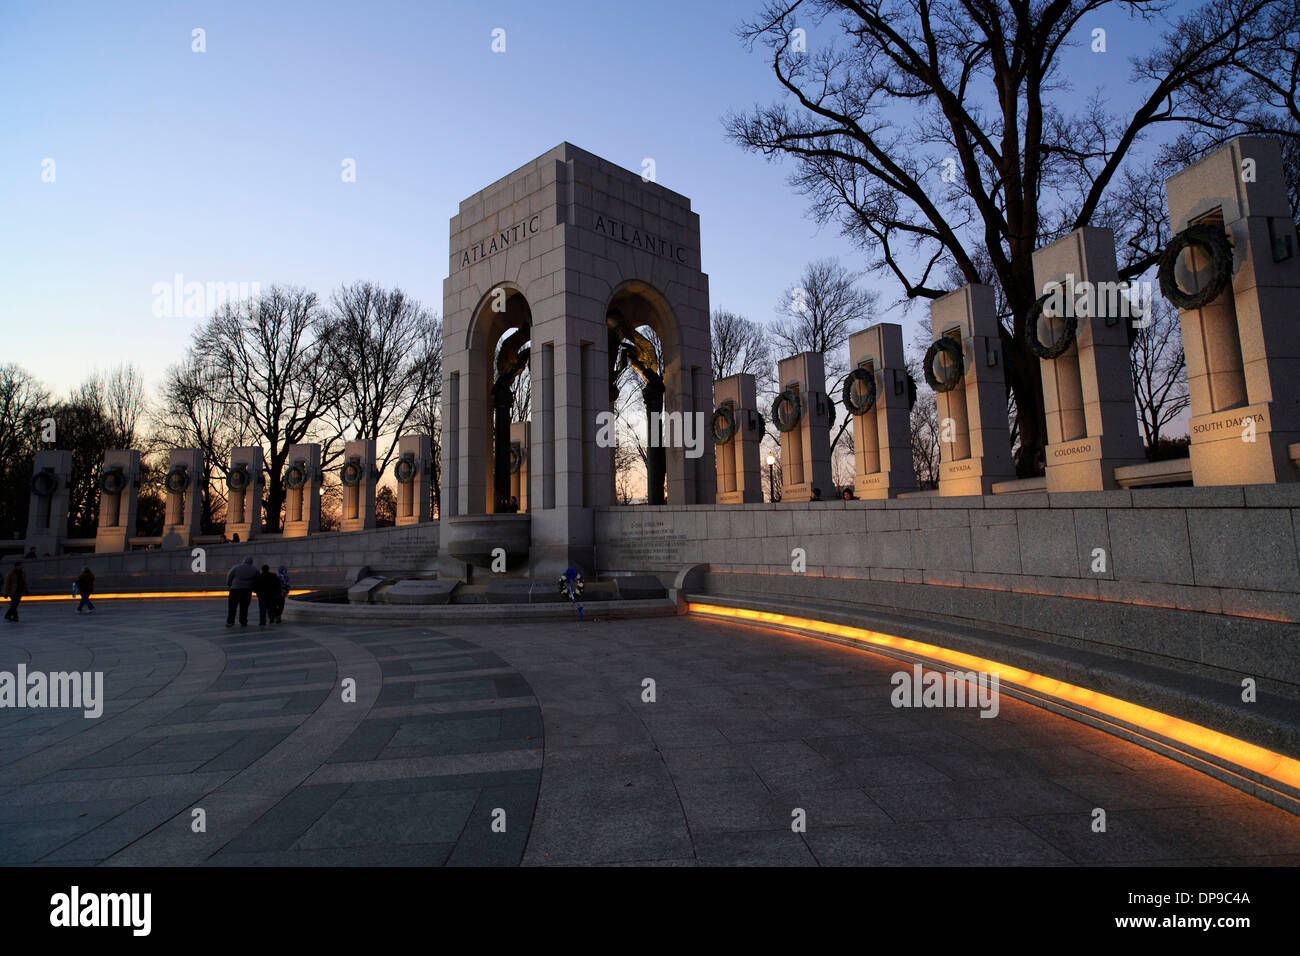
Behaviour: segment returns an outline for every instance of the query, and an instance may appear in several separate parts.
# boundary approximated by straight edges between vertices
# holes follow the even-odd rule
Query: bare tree
[[[719,308],[714,310],[711,317],[711,360],[714,381],[745,372],[754,375],[761,388],[773,375],[771,349],[767,331],[763,326],[736,313]]]
[[[442,321],[435,316],[426,328],[420,349],[425,367],[420,373],[428,379],[431,386],[424,399],[414,405],[414,410],[409,425],[416,433],[430,436],[433,469],[429,486],[431,501],[431,515],[437,516],[440,511],[440,498],[442,467],[441,426],[440,406],[442,383]]]
[[[0,538],[7,539],[25,534],[28,515],[29,495],[27,485],[31,477],[34,455],[41,443],[41,419],[51,416],[52,404],[50,392],[32,375],[14,362],[0,365]]]
[[[168,368],[160,388],[153,427],[154,443],[158,448],[197,448],[203,456],[203,472],[198,478],[201,501],[201,529],[208,534],[224,519],[226,497],[224,481],[217,480],[224,475],[231,449],[252,441],[247,418],[221,397],[228,385],[220,379],[211,364],[192,350],[180,363]]]
[[[365,281],[341,286],[333,295],[328,315],[323,319],[326,362],[339,396],[333,410],[338,438],[376,439],[379,470],[383,471],[395,455],[397,441],[439,384],[430,375],[441,370],[440,361],[430,362],[430,346],[440,347],[437,317],[400,289],[386,289]]]
[[[1151,322],[1144,328],[1139,329],[1131,354],[1131,371],[1138,416],[1149,458],[1158,450],[1162,430],[1179,416],[1190,404],[1179,315],[1177,309],[1163,299],[1152,302]]]
[[[940,451],[940,426],[938,412],[937,395],[925,385],[921,370],[921,359],[911,354],[906,360],[906,369],[917,384],[917,399],[909,414],[909,439],[913,466],[920,490],[937,488],[941,458]],[[924,342],[925,337],[923,332],[917,339]]]
[[[143,379],[138,369],[132,364],[124,363],[98,377],[103,396],[105,413],[122,448],[134,448],[137,443],[139,427],[148,410]]]
[[[1162,146],[1158,171],[1163,174],[1202,157],[1234,136],[1246,133],[1280,139],[1293,219],[1300,213],[1300,0],[1274,0],[1254,17],[1247,36],[1224,36],[1224,42],[1234,48],[1231,63],[1215,71],[1196,76],[1174,102],[1179,111],[1192,115],[1197,120],[1176,139]],[[1169,68],[1170,51],[1162,51],[1143,65],[1148,75]],[[1216,26],[1224,20],[1206,15],[1201,21],[1202,30]],[[1213,6],[1254,10],[1253,4],[1219,2]]]
[[[36,377],[15,363],[0,364],[0,468],[20,457],[25,448],[29,448],[38,441],[38,430],[31,429],[32,417],[38,410],[49,406],[52,396]]]
[[[320,503],[320,527],[323,532],[340,530],[342,511],[342,484],[328,475],[322,485]]]
[[[796,159],[792,183],[810,198],[819,221],[834,222],[872,254],[875,268],[894,275],[908,298],[936,298],[951,289],[942,279],[950,264],[970,283],[984,281],[978,255],[987,254],[992,281],[1005,293],[1003,352],[1013,358],[1010,380],[1020,417],[1018,473],[1028,477],[1046,440],[1040,369],[1022,336],[1028,310],[1037,297],[1031,258],[1035,248],[1084,224],[1116,227],[1123,279],[1138,276],[1152,265],[1166,237],[1158,171],[1143,168],[1135,147],[1144,134],[1167,125],[1211,128],[1218,138],[1255,130],[1239,111],[1210,116],[1198,103],[1219,102],[1221,84],[1245,76],[1273,98],[1260,108],[1275,114],[1293,104],[1297,72],[1289,55],[1300,13],[1296,0],[1212,0],[1172,22],[1163,16],[1169,5],[1158,0],[926,0],[774,0],[740,32],[744,41],[768,45],[773,73],[791,99],[727,119],[730,136],[747,149]],[[1166,31],[1134,65],[1131,84],[1142,96],[1132,115],[1115,115],[1101,94],[1084,99],[1068,91],[1059,54],[1079,38],[1088,43],[1095,13],[1110,7],[1165,24]],[[838,14],[842,38],[806,53],[794,35],[797,12],[816,25]],[[1274,69],[1280,37],[1287,38],[1285,66]],[[1272,124],[1281,136],[1285,115]]]
[[[856,284],[863,275],[849,270],[832,257],[807,263],[797,283],[786,289],[775,311],[789,320],[772,322],[769,334],[780,358],[806,351],[821,353],[824,357],[828,390],[849,370],[843,350],[850,333],[869,324],[879,298],[878,292],[859,289]]]
[[[631,366],[622,366],[616,380],[618,395],[612,407],[615,418],[614,426],[616,443],[613,458],[616,493],[626,504],[644,490],[648,494],[649,453],[643,433],[648,427],[646,408],[642,389],[643,381]]]
[[[527,421],[531,415],[531,379],[529,367],[525,364],[515,379],[512,392],[512,400],[511,419],[512,423]]]
[[[853,429],[851,416],[847,416],[847,421],[843,422],[832,448],[831,464],[832,482],[836,489],[853,488],[856,475],[856,465]]]
[[[633,492],[640,487],[636,484],[638,479],[637,470],[643,461],[642,457],[632,441],[620,436],[613,449],[613,464],[616,482],[616,494],[619,504],[629,505],[634,496]]]
[[[397,504],[397,495],[391,486],[386,484],[379,487],[376,492],[375,509],[375,521],[376,527],[391,527],[396,524]]]
[[[114,376],[93,373],[55,407],[54,416],[57,421],[59,446],[72,452],[72,471],[69,483],[68,533],[70,537],[92,537],[97,529],[101,474],[105,453],[110,450],[128,448],[133,444],[135,425],[140,405],[132,400],[133,390],[129,383],[139,377],[128,373],[125,384],[115,390],[108,385]]]
[[[318,329],[326,332],[315,294],[302,289],[273,286],[254,300],[225,305],[196,331],[193,352],[204,357],[215,399],[248,421],[267,458],[267,531],[277,531],[284,494],[282,477],[290,446],[304,441],[338,400],[336,382],[329,372],[327,342],[317,337]]]

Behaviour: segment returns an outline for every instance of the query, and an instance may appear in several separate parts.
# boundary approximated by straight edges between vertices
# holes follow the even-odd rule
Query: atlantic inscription
[[[534,215],[529,218],[514,224],[501,231],[490,236],[460,252],[460,267],[463,268],[487,258],[494,254],[507,248],[512,244],[526,239],[540,230],[540,215]]]
[[[597,233],[683,264],[687,262],[687,249],[659,235],[633,227],[629,227],[627,223],[608,217],[596,214],[594,228]]]

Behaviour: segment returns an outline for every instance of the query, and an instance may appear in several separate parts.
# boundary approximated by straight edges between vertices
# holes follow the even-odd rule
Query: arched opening
[[[617,439],[621,444],[616,450],[612,475],[614,500],[628,503],[642,496],[634,493],[644,487],[644,501],[651,505],[666,505],[670,498],[670,469],[669,448],[678,456],[684,454],[684,439],[702,440],[702,435],[694,435],[694,422],[685,421],[681,399],[682,377],[676,320],[665,299],[646,283],[632,282],[619,287],[609,301],[606,311],[609,399],[611,411],[617,412],[624,429]]]
[[[526,298],[517,289],[503,285],[493,289],[480,306],[470,329],[468,345],[471,354],[479,357],[480,367],[474,377],[482,385],[483,433],[486,437],[481,453],[486,457],[485,482],[481,489],[471,489],[470,513],[517,513],[522,506],[517,487],[517,470],[512,467],[512,425],[528,414],[528,366],[531,346],[532,314]]]

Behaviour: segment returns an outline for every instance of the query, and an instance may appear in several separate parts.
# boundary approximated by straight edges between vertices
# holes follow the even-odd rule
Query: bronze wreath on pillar
[[[710,426],[713,443],[718,446],[726,444],[732,440],[738,431],[738,424],[734,409],[734,402],[726,401],[719,406],[712,415]]]
[[[400,484],[409,484],[413,482],[419,471],[418,466],[413,453],[408,453],[397,461],[394,468],[394,478]]]
[[[180,494],[188,487],[189,479],[188,466],[179,462],[170,469],[164,480],[164,486],[167,492],[175,494]]]
[[[127,485],[126,479],[120,467],[116,467],[102,473],[100,484],[100,488],[103,493],[111,495],[120,495]]]
[[[1232,277],[1233,251],[1222,228],[1203,223],[1191,226],[1176,235],[1159,255],[1158,280],[1162,295],[1177,307],[1184,310],[1199,309],[1213,301],[1223,292]],[[1176,263],[1181,252],[1190,247],[1196,247],[1210,257],[1213,271],[1210,279],[1200,291],[1194,294],[1185,292],[1177,285],[1175,274]]]
[[[340,472],[340,476],[341,484],[345,487],[354,487],[359,485],[362,481],[365,475],[365,468],[359,460],[352,460],[343,465]]]
[[[923,371],[927,384],[937,393],[950,391],[960,382],[964,375],[964,364],[960,344],[947,336],[941,336],[930,345],[923,362]],[[941,381],[934,375],[933,364],[940,351],[948,356],[954,364],[954,375]]]
[[[772,409],[772,417],[779,431],[784,432],[790,432],[797,426],[802,415],[802,403],[799,393],[790,387],[780,393],[774,402]]]
[[[1038,323],[1043,314],[1043,309],[1047,302],[1054,297],[1054,293],[1048,293],[1036,300],[1030,308],[1026,317],[1024,335],[1028,346],[1035,356],[1043,360],[1054,360],[1064,354],[1077,337],[1078,319],[1073,313],[1073,309],[1067,309],[1067,314],[1059,317],[1064,319],[1065,324],[1061,337],[1050,346],[1043,345],[1038,336]]]
[[[30,484],[31,492],[36,496],[41,498],[50,497],[58,487],[58,479],[52,470],[43,470],[32,475]]]
[[[229,490],[236,493],[243,492],[249,487],[251,480],[246,464],[240,463],[228,470],[226,479]]]
[[[284,486],[290,490],[299,490],[303,488],[307,482],[308,475],[306,469],[303,465],[294,463],[286,471],[283,480]]]
[[[851,370],[846,377],[842,392],[842,403],[852,415],[860,415],[870,410],[875,404],[877,397],[877,390],[874,373],[863,367],[859,366]],[[866,394],[861,402],[856,401],[854,387],[856,383],[861,383],[865,386]]]

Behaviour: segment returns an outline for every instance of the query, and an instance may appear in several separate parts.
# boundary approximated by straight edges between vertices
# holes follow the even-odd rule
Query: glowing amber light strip
[[[1300,761],[1196,724],[1116,698],[998,662],[910,639],[863,629],[781,614],[703,604],[689,603],[688,612],[801,629],[936,658],[952,663],[963,669],[998,674],[1000,679],[1114,718],[1211,755],[1294,788],[1300,788]]]
[[[202,598],[225,597],[229,594],[228,590],[207,590],[203,591],[143,592],[125,593],[95,593],[90,596],[91,601],[114,599],[129,599],[148,600],[182,598]],[[22,598],[22,605],[30,602],[79,601],[79,596],[69,595],[35,595]],[[289,592],[289,596],[309,593],[311,589],[296,589]]]

